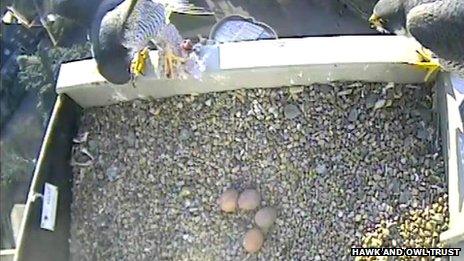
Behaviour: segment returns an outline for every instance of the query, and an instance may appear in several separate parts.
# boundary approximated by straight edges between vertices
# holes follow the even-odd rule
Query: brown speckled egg
[[[259,206],[261,201],[261,197],[258,191],[254,189],[247,189],[241,193],[238,199],[238,205],[240,209],[247,210],[253,210]]]
[[[255,229],[251,229],[244,235],[243,245],[246,251],[250,253],[254,253],[258,251],[259,251],[262,246],[264,241],[264,237],[262,232],[258,229],[254,228]]]
[[[228,189],[221,195],[217,201],[222,211],[227,212],[233,212],[236,210],[237,206],[238,193],[236,190],[232,189]]]
[[[260,209],[255,215],[255,223],[262,229],[267,229],[271,227],[275,221],[277,216],[277,212],[275,208],[271,207],[267,207]]]

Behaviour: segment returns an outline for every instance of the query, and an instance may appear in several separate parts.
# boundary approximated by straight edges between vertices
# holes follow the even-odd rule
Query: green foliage
[[[12,146],[1,146],[0,153],[1,161],[2,163],[0,167],[1,174],[0,177],[0,187],[3,188],[9,184],[15,181],[23,181],[28,178],[33,170],[34,166],[34,161],[25,158],[21,156],[18,152],[14,150]]]
[[[72,61],[91,56],[89,43],[82,45],[77,45],[70,48],[64,48],[58,47],[49,49],[40,47],[36,54],[33,56],[25,56],[19,57],[19,62],[21,69],[18,76],[19,85],[27,90],[37,90],[39,97],[39,102],[37,107],[41,116],[43,114],[43,122],[46,124],[55,99],[55,88],[59,70],[61,64],[68,61]]]
[[[55,89],[59,68],[61,63],[78,59],[90,56],[90,43],[69,48],[53,48],[47,49],[39,46],[39,51],[33,56],[18,56],[18,62],[20,69],[16,84],[27,90],[35,90],[39,96],[39,101],[37,108],[44,127],[45,127],[55,100]],[[7,144],[1,144],[0,157],[1,155],[1,171],[0,175],[1,187],[15,181],[27,179],[34,168],[34,160],[22,150],[34,148],[24,148],[23,142],[9,140]],[[36,140],[41,138],[43,133],[34,133],[42,130],[29,130],[29,128],[22,128],[14,131],[22,132],[18,136],[27,137],[28,140]]]

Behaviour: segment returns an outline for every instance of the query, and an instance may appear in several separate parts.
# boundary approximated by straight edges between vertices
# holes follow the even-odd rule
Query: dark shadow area
[[[246,16],[251,16],[258,20],[266,23],[275,29],[280,37],[297,36],[324,35],[372,34],[378,34],[375,30],[371,29],[367,21],[360,17],[345,5],[335,0],[316,0],[300,1],[292,0],[258,1],[236,0],[223,0],[217,1],[209,0],[205,0],[209,8],[215,12],[217,18],[221,18],[227,15],[234,14],[240,14]]]
[[[34,167],[39,151],[44,131],[40,116],[35,106],[37,102],[37,94],[34,92],[30,92],[25,97],[1,133],[0,141],[2,182],[0,191],[1,197],[1,208],[0,208],[2,224],[2,248],[5,249],[14,247],[13,236],[12,230],[10,226],[10,212],[14,204],[22,204],[26,202],[27,194]]]

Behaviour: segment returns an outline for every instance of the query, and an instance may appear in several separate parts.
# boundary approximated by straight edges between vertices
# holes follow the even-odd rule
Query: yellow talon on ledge
[[[441,66],[438,61],[439,60],[435,58],[434,59],[431,51],[425,48],[420,49],[416,51],[418,55],[419,61],[414,64],[415,65],[419,67],[419,68],[428,71],[424,79],[426,83],[433,79],[436,74],[440,71],[441,67]]]

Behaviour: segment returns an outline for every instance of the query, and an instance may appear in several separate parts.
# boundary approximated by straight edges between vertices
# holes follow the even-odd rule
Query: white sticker
[[[41,228],[52,231],[54,231],[55,224],[56,218],[56,212],[58,196],[58,188],[55,186],[51,184],[47,183],[46,182],[44,188],[43,201],[41,221]]]

